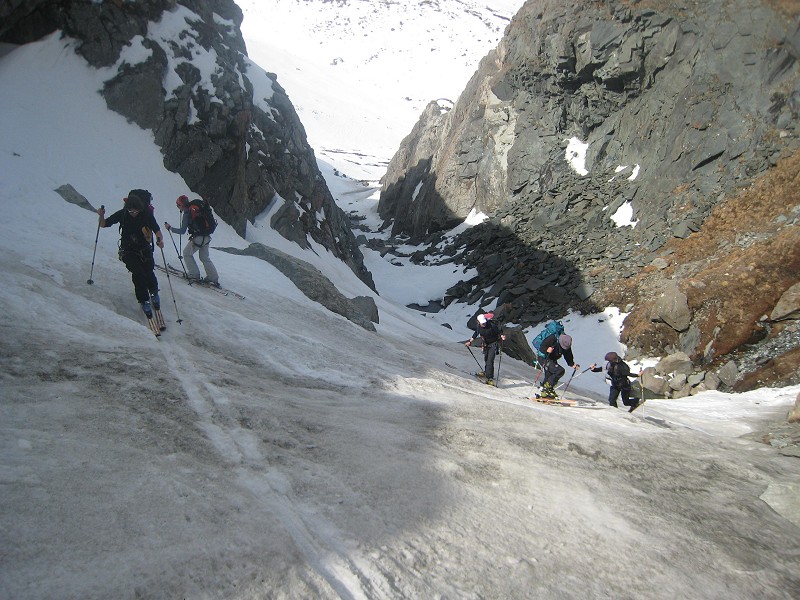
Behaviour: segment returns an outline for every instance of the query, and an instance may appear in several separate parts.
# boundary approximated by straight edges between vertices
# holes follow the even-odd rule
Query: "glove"
[[[165,228],[169,231],[171,231],[171,227],[169,223],[165,222],[164,224]]]

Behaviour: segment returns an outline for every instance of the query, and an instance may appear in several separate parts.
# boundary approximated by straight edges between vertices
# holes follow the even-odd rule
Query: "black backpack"
[[[630,385],[629,377],[631,372],[628,364],[621,360],[610,364],[611,368],[609,374],[610,379],[615,386],[619,388],[623,388]]]
[[[129,252],[140,252],[145,249],[154,250],[154,237],[149,228],[131,231],[129,226],[127,230],[127,235],[123,234],[124,225],[130,223],[133,218],[127,213],[127,209],[132,205],[137,207],[141,206],[144,211],[154,214],[154,208],[152,204],[152,195],[149,191],[142,189],[132,189],[123,200],[126,209],[119,224],[120,237],[118,254],[121,261],[123,255]]]
[[[152,204],[153,199],[152,195],[148,190],[140,189],[134,189],[129,192],[127,197],[123,200],[127,208],[128,204],[130,198],[136,198],[141,201],[144,207],[152,213],[154,212],[154,208]]]
[[[189,212],[190,216],[189,233],[193,236],[209,236],[214,232],[218,224],[214,216],[211,206],[206,200],[196,199],[189,202]]]

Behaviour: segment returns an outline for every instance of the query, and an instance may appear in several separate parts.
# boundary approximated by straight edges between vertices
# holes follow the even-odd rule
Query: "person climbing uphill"
[[[153,237],[157,246],[163,249],[163,237],[158,224],[150,208],[152,196],[147,190],[136,189],[130,191],[125,201],[125,206],[107,218],[103,207],[97,210],[99,217],[99,227],[104,228],[119,224],[121,236],[119,247],[119,257],[130,273],[136,298],[148,319],[152,319],[154,310],[160,310],[159,284],[155,272]]]
[[[190,202],[187,196],[181,195],[176,199],[176,204],[181,213],[181,227],[173,227],[165,221],[165,227],[168,231],[181,235],[188,231],[190,237],[183,250],[187,274],[190,281],[203,281],[208,284],[219,287],[219,276],[216,268],[210,257],[210,250],[211,235],[216,227],[216,222],[210,212],[210,207],[205,200],[194,200]],[[199,258],[203,265],[206,275],[205,279],[201,279],[200,272],[194,254],[199,251]]]
[[[621,396],[623,405],[629,408],[628,412],[633,412],[641,405],[641,401],[635,398],[630,398],[631,386],[630,377],[639,377],[642,373],[632,374],[629,365],[623,361],[621,357],[615,352],[611,351],[606,354],[604,358],[606,362],[606,379],[609,383],[610,387],[608,401],[609,405],[613,407],[618,407],[617,400]],[[595,363],[589,368],[593,372],[600,372],[604,369]]]
[[[572,348],[572,337],[564,333],[558,335],[552,334],[546,337],[542,342],[540,346],[540,353],[544,358],[542,366],[544,377],[541,394],[543,398],[556,398],[555,388],[561,378],[565,373],[565,369],[557,361],[563,357],[569,366],[576,370],[579,369],[579,365],[575,363]]]
[[[482,340],[483,353],[484,359],[484,369],[483,373],[478,373],[478,377],[485,377],[487,385],[495,385],[494,376],[494,362],[499,350],[499,344],[501,340],[503,341],[507,338],[501,331],[500,327],[493,318],[493,313],[487,313],[477,315],[477,326],[475,331],[471,338],[465,342],[465,346],[469,347],[474,340],[480,336]]]

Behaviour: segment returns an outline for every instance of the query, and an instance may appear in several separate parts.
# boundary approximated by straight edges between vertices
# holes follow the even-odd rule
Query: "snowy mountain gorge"
[[[591,313],[613,304],[631,313],[622,334],[631,355],[680,353],[698,370],[692,384],[669,390],[666,379],[653,378],[651,392],[686,394],[722,384],[739,389],[778,383],[796,383],[800,366],[797,292],[800,252],[796,171],[800,85],[798,13],[790,4],[722,0],[690,6],[672,2],[563,3],[543,0],[527,2],[512,20],[497,49],[489,53],[459,98],[431,102],[388,166],[378,209],[395,239],[368,241],[383,253],[403,255],[407,240],[424,245],[413,252],[416,264],[452,264],[476,273],[430,301],[476,303],[525,328],[572,311]],[[181,175],[195,192],[208,197],[221,216],[240,233],[269,206],[272,226],[303,247],[308,236],[325,246],[373,286],[351,226],[321,176],[301,121],[275,75],[264,73],[248,59],[241,35],[242,11],[235,3],[188,0],[138,3],[11,2],[0,31],[3,40],[19,44],[58,28],[80,41],[76,50],[93,66],[109,70],[103,94],[109,107],[154,133],[167,167]],[[375,19],[387,17],[368,2],[320,3],[317,19],[307,25],[324,39],[334,68],[368,79],[385,49],[376,36]],[[489,8],[433,2],[418,7],[425,18],[447,19],[462,8],[486,32],[496,34],[506,18]],[[442,235],[474,212],[491,219],[444,244]],[[402,35],[409,5],[386,3],[394,34]],[[382,148],[319,148],[319,155],[367,153],[379,167]],[[417,111],[429,99],[405,97],[376,111]],[[470,43],[470,39],[444,38],[431,26],[428,52],[439,44]],[[165,10],[185,14],[171,25],[156,22]],[[364,37],[362,46],[343,45],[344,37]],[[276,16],[296,4],[275,2]],[[300,44],[293,50],[300,54],[320,51]],[[732,228],[725,211],[739,215]],[[756,303],[741,292],[756,289]],[[706,371],[716,374],[700,388]],[[397,73],[400,82],[414,73]]]
[[[557,113],[564,120],[590,117],[594,112],[580,103],[601,97],[604,80],[559,90],[544,65],[553,44],[568,59],[570,44],[559,42],[560,25],[553,21],[540,56],[519,47],[535,77],[506,61],[510,84],[495,86],[483,111],[457,98],[479,60],[473,41],[493,46],[516,11],[499,13],[473,0],[11,0],[0,4],[0,598],[16,600],[199,599],[455,599],[794,600],[800,590],[800,384],[729,393],[735,385],[756,385],[769,369],[777,381],[792,381],[796,303],[797,157],[793,144],[795,107],[789,77],[771,105],[782,131],[773,140],[761,107],[751,108],[753,130],[766,131],[768,160],[746,145],[752,182],[739,195],[721,195],[695,234],[672,230],[643,267],[629,240],[647,247],[641,192],[612,212],[605,197],[635,189],[645,176],[665,219],[677,217],[680,208],[660,204],[647,156],[613,176],[594,158],[592,132],[539,136]],[[552,157],[537,177],[565,191],[564,210],[537,213],[550,189],[532,203],[472,211],[455,230],[424,232],[422,244],[402,229],[402,212],[383,221],[378,213],[378,178],[402,156],[428,149],[431,165],[450,167],[448,154],[480,159],[462,166],[480,176],[499,172],[472,138],[456,137],[458,114],[470,114],[487,147],[506,149],[509,164]],[[225,287],[240,294],[186,284],[179,271],[157,272],[166,329],[155,338],[134,295],[130,274],[119,259],[117,227],[100,228],[95,208],[120,207],[131,188],[148,188],[159,224],[179,218],[174,199],[180,194],[207,194],[219,219],[209,252]],[[527,302],[544,317],[563,308],[609,304],[601,313],[564,315],[577,363],[561,380],[558,392],[581,401],[582,409],[532,401],[539,372],[505,351],[497,358],[496,387],[474,377],[481,351],[464,347],[468,321],[480,307],[526,318]],[[609,350],[627,352],[618,337],[628,309],[625,333],[642,330],[657,344],[668,327],[686,350],[704,343],[704,320],[715,326],[711,364],[678,353],[646,371],[680,398],[647,398],[634,413],[607,405],[604,374],[585,370]],[[628,38],[623,24],[658,38],[655,11],[672,15],[675,48],[691,49],[688,30],[698,3],[629,2],[630,20],[612,2],[582,5],[587,11],[605,6],[613,20],[586,34],[594,62],[606,57],[594,44]],[[181,266],[185,240],[163,228],[165,246],[154,257],[165,266]],[[409,170],[411,200],[429,200],[435,171]],[[792,45],[783,23],[766,43],[770,55]],[[691,186],[712,179],[717,160],[689,172]],[[508,30],[523,38],[541,25],[529,15]],[[574,253],[563,221],[586,230]],[[523,219],[544,233],[528,245]],[[752,332],[751,311],[762,312],[763,330]],[[748,25],[725,29],[732,45]],[[534,173],[519,195],[533,200]],[[534,328],[514,327],[527,346]],[[500,200],[504,177],[490,181]],[[518,279],[536,264],[542,265],[521,285]],[[778,62],[792,72],[791,51]]]

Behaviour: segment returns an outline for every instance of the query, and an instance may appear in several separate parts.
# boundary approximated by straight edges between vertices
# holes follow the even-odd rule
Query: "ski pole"
[[[171,227],[168,231],[172,242],[177,254],[185,276],[188,280],[188,275],[186,271],[182,256],[174,240],[174,238],[171,232]],[[166,269],[166,264],[165,267]]]
[[[96,251],[99,237],[100,222],[100,218],[98,218],[98,222],[95,241],[90,273],[90,277],[87,281],[87,284],[92,285],[94,282],[92,278],[93,274],[93,270],[95,262]],[[101,210],[104,210],[104,205],[101,205]]]
[[[502,363],[502,349],[499,343],[498,344],[498,351],[499,357],[497,373],[495,380],[495,383],[496,387],[499,387],[499,383],[500,371]]]
[[[565,394],[569,386],[577,371],[577,369],[573,368],[573,371],[568,381],[567,382],[565,387],[563,391],[562,390],[562,395]]]
[[[171,280],[164,253],[163,248],[160,248],[164,264],[164,268],[166,273],[171,294],[176,311],[177,318],[177,322],[182,325],[182,319],[180,318],[178,308],[171,283]]]
[[[183,223],[182,218],[183,220],[183,211],[179,209],[179,218],[181,223]],[[183,248],[182,239],[182,234],[179,234],[179,244],[181,248]],[[180,258],[182,265],[182,256],[180,252],[178,252],[179,260]]]
[[[642,399],[641,397],[642,408],[641,406],[642,414],[642,418],[645,418],[646,415],[645,410],[646,410],[644,406],[645,400],[645,388],[641,381],[640,380],[640,384],[642,395],[641,393]]]
[[[538,385],[539,378],[543,375],[544,371],[544,366],[539,360],[537,355],[534,367],[539,370],[539,371],[532,385],[531,395],[535,395]]]
[[[480,368],[482,369],[482,368],[476,357],[474,355],[470,346],[467,346],[468,349],[471,355]]]
[[[534,383],[534,387],[536,387],[538,383],[539,378],[544,372],[544,366],[540,359],[538,354],[537,354],[534,367],[539,369],[539,372],[536,377]]]
[[[577,369],[574,369],[572,374],[565,387],[562,393],[565,393],[571,382],[574,377],[575,379],[575,374],[577,371]],[[591,368],[590,366],[582,371],[576,376],[579,377],[584,373],[590,370]]]

